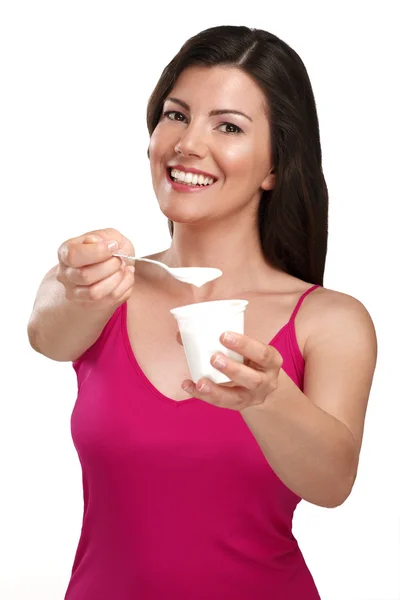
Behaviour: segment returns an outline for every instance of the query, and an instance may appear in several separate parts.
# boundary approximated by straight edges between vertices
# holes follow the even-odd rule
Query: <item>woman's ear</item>
[[[276,171],[273,167],[266,177],[261,183],[261,188],[265,191],[273,189],[275,187],[276,175]]]

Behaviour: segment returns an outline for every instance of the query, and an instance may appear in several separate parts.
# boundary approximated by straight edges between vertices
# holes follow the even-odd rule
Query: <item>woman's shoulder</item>
[[[320,286],[308,295],[307,301],[301,311],[302,321],[307,323],[308,335],[304,350],[305,355],[313,348],[329,340],[340,340],[344,343],[351,338],[358,338],[361,343],[369,343],[373,345],[376,343],[376,334],[374,325],[371,315],[362,301],[349,294]]]
[[[349,315],[364,314],[365,317],[369,313],[365,305],[360,300],[349,294],[321,286],[319,286],[309,295],[309,299],[307,303],[310,311],[321,310],[321,318],[325,314],[330,317],[344,315]]]

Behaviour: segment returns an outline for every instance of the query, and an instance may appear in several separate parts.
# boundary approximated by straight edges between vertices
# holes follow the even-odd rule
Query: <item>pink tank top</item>
[[[129,341],[126,322],[127,308],[126,303],[117,309],[97,341],[73,364],[78,380],[78,396],[71,417],[72,436],[82,466],[84,505],[82,529],[65,600],[316,600],[320,597],[291,530],[293,513],[300,499],[283,484],[271,468],[239,412],[213,406],[194,398],[177,402],[160,393],[147,379],[136,360]],[[320,286],[312,286],[301,297],[289,321],[270,342],[282,355],[284,370],[301,389],[303,384],[304,361],[296,340],[294,319],[306,295]]]

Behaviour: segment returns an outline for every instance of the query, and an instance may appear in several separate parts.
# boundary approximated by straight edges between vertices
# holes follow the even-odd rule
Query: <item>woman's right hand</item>
[[[100,229],[66,241],[58,249],[59,263],[56,278],[64,285],[66,298],[77,305],[86,306],[98,310],[110,309],[124,303],[130,297],[134,283],[134,266],[127,266],[121,258],[111,256],[117,252],[133,256],[135,251],[131,242],[115,229]],[[116,246],[110,243],[116,241]]]

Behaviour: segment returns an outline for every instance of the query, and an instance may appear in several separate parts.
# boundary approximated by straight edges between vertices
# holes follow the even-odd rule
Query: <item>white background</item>
[[[69,420],[76,396],[76,379],[70,363],[56,363],[35,353],[29,346],[25,331],[37,289],[45,272],[55,263],[57,248],[66,239],[95,228],[116,227],[133,240],[138,255],[164,250],[170,240],[165,217],[160,213],[152,190],[147,159],[146,102],[162,70],[186,39],[206,27],[223,24],[241,24],[270,30],[292,46],[304,61],[314,89],[320,122],[324,169],[330,195],[330,234],[325,286],[353,295],[364,303],[374,320],[379,340],[379,359],[370,399],[358,478],[351,496],[339,509],[323,509],[302,502],[295,514],[294,531],[324,600],[399,600],[400,497],[398,451],[399,407],[398,297],[395,292],[399,258],[396,211],[398,207],[399,135],[398,55],[395,2],[260,2],[242,1],[236,8],[232,1],[147,3],[88,1],[2,1],[0,12],[0,113],[1,275],[2,329],[0,441],[0,599],[5,600],[58,600],[64,597],[81,526],[82,498],[80,466],[70,437]]]

